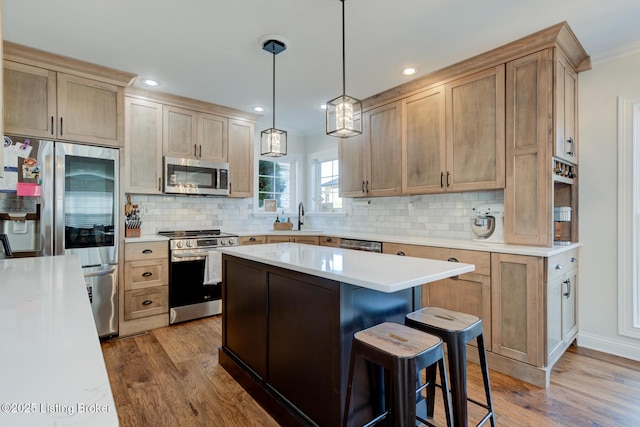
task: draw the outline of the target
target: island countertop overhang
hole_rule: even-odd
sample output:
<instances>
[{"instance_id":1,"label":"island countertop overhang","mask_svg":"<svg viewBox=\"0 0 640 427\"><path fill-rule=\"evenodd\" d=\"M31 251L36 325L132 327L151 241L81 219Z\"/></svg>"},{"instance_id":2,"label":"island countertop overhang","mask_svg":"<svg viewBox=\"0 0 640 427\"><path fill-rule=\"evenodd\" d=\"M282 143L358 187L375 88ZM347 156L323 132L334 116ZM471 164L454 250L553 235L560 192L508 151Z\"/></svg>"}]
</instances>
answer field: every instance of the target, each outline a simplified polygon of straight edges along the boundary
<instances>
[{"instance_id":1,"label":"island countertop overhang","mask_svg":"<svg viewBox=\"0 0 640 427\"><path fill-rule=\"evenodd\" d=\"M471 264L426 259L327 247L293 243L277 243L271 244L219 248L220 252L233 256L324 278L383 292L391 293L450 277L475 271L475 266Z\"/></svg>"}]
</instances>

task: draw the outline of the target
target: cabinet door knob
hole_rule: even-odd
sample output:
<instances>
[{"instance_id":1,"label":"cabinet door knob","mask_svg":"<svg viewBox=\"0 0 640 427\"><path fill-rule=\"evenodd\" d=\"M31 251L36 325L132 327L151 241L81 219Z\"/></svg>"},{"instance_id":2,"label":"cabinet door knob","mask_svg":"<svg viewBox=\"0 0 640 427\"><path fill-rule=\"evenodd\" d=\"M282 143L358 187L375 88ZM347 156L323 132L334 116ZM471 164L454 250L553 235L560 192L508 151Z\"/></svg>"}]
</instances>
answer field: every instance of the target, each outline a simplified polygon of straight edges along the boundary
<instances>
[{"instance_id":1,"label":"cabinet door knob","mask_svg":"<svg viewBox=\"0 0 640 427\"><path fill-rule=\"evenodd\" d=\"M576 263L577 261L578 260L574 257L572 257L571 260L572 263Z\"/></svg>"},{"instance_id":2,"label":"cabinet door knob","mask_svg":"<svg viewBox=\"0 0 640 427\"><path fill-rule=\"evenodd\" d=\"M398 251L397 254L399 256L406 256L404 252L402 251Z\"/></svg>"},{"instance_id":3,"label":"cabinet door knob","mask_svg":"<svg viewBox=\"0 0 640 427\"><path fill-rule=\"evenodd\" d=\"M144 272L143 274L142 272L142 277L148 277L152 276L152 273L150 272Z\"/></svg>"},{"instance_id":4,"label":"cabinet door knob","mask_svg":"<svg viewBox=\"0 0 640 427\"><path fill-rule=\"evenodd\" d=\"M144 306L152 304L152 301L150 300L146 300L142 302L142 305L146 305Z\"/></svg>"},{"instance_id":5,"label":"cabinet door knob","mask_svg":"<svg viewBox=\"0 0 640 427\"><path fill-rule=\"evenodd\" d=\"M555 269L558 270L564 269L562 268L564 267L560 264L556 264Z\"/></svg>"}]
</instances>

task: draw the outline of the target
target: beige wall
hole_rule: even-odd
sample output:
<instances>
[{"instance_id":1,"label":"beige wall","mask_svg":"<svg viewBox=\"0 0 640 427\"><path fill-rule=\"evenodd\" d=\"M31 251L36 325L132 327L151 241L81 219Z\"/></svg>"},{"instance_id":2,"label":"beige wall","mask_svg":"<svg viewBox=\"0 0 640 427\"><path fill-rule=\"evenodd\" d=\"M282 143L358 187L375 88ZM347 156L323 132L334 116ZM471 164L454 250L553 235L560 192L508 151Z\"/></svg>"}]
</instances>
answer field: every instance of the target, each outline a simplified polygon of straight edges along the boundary
<instances>
[{"instance_id":1,"label":"beige wall","mask_svg":"<svg viewBox=\"0 0 640 427\"><path fill-rule=\"evenodd\" d=\"M593 69L579 76L580 169L579 209L580 217L580 263L579 318L580 324L579 345L635 359L640 361L640 341L621 336L617 332L618 319L617 260L617 96L640 96L640 45L604 58L593 58Z\"/></svg>"}]
</instances>

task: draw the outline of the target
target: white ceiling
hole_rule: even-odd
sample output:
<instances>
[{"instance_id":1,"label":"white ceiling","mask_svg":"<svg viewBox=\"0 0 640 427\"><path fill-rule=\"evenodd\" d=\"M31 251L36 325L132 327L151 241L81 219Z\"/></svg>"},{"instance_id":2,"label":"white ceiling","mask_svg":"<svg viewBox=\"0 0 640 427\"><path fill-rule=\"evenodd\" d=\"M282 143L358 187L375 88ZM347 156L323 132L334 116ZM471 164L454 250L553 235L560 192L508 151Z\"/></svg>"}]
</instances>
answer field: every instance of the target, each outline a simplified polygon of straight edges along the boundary
<instances>
[{"instance_id":1,"label":"white ceiling","mask_svg":"<svg viewBox=\"0 0 640 427\"><path fill-rule=\"evenodd\" d=\"M257 104L266 108L256 130L271 127L272 79L272 55L260 49L258 40L267 33L282 36L289 42L288 49L276 57L276 127L294 134L310 136L324 133L324 113L318 106L342 93L341 44L341 4L339 0L60 0L2 0L2 32L6 40L138 74L142 78L153 78L163 82L159 90L249 111ZM640 0L346 0L347 94L362 99L407 81L399 72L406 66L417 67L422 75L491 49L560 22L566 20L591 57L640 42Z\"/></svg>"}]
</instances>

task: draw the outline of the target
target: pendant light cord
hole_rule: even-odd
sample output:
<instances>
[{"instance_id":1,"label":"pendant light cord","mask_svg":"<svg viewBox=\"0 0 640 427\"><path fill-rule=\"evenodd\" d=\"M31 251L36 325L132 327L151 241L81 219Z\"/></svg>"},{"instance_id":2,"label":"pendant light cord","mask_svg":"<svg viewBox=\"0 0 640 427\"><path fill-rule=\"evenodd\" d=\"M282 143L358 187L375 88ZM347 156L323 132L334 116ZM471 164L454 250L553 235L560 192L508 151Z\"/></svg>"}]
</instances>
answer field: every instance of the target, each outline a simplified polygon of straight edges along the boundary
<instances>
[{"instance_id":1,"label":"pendant light cord","mask_svg":"<svg viewBox=\"0 0 640 427\"><path fill-rule=\"evenodd\" d=\"M341 0L342 6L342 68L343 68L342 72L343 76L343 95L346 95L346 67L345 62L346 64L345 47L345 0Z\"/></svg>"},{"instance_id":2,"label":"pendant light cord","mask_svg":"<svg viewBox=\"0 0 640 427\"><path fill-rule=\"evenodd\" d=\"M275 76L276 70L276 54L274 50L273 55L273 104L272 111L273 125L273 129L275 129L275 95L276 93L275 88L276 80Z\"/></svg>"}]
</instances>

